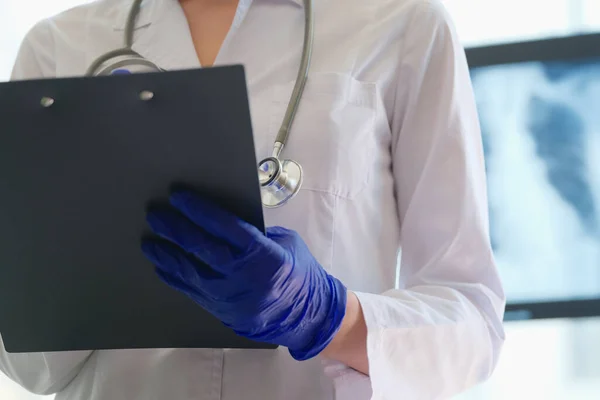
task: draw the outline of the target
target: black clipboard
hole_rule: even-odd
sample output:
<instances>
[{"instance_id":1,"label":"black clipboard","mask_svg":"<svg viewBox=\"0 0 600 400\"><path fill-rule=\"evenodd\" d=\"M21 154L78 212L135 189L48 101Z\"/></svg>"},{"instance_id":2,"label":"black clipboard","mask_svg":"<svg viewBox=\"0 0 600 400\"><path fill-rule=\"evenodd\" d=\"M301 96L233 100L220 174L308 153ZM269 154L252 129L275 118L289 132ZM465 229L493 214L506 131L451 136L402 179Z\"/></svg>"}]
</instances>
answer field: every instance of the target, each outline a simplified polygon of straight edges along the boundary
<instances>
[{"instance_id":1,"label":"black clipboard","mask_svg":"<svg viewBox=\"0 0 600 400\"><path fill-rule=\"evenodd\" d=\"M167 199L171 185L181 183L192 187L264 231L264 224L244 69L240 65L204 69L91 78L84 77L0 83L0 330L7 352L31 352L139 348L276 348L239 337L184 295L168 287L156 277L153 267L140 251L141 238L146 231L145 212L149 201Z\"/></svg>"}]
</instances>

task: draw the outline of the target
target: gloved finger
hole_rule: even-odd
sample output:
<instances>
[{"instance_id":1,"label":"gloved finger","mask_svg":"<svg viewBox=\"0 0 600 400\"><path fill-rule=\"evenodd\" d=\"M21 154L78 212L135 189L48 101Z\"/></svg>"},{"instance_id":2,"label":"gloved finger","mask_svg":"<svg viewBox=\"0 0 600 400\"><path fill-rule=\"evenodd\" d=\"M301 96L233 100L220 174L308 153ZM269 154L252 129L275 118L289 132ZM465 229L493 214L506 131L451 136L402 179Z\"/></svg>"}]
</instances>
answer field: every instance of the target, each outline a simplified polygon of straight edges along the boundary
<instances>
[{"instance_id":1,"label":"gloved finger","mask_svg":"<svg viewBox=\"0 0 600 400\"><path fill-rule=\"evenodd\" d=\"M195 295L196 290L179 279L172 276L166 273L158 267L156 267L155 272L162 282L166 284L172 288L177 290L191 297Z\"/></svg>"},{"instance_id":2,"label":"gloved finger","mask_svg":"<svg viewBox=\"0 0 600 400\"><path fill-rule=\"evenodd\" d=\"M223 303L215 299L211 294L202 292L192 288L183 282L165 273L161 270L157 268L156 273L161 281L170 287L186 295L202 308L220 320L224 324L229 327L227 322L231 323L231 316L235 315L231 310L231 305L228 303Z\"/></svg>"},{"instance_id":3,"label":"gloved finger","mask_svg":"<svg viewBox=\"0 0 600 400\"><path fill-rule=\"evenodd\" d=\"M191 192L180 190L172 194L170 198L171 204L179 210L191 220L209 233L237 247L241 250L245 250L263 235L257 228L241 219L210 201L203 198Z\"/></svg>"},{"instance_id":4,"label":"gloved finger","mask_svg":"<svg viewBox=\"0 0 600 400\"><path fill-rule=\"evenodd\" d=\"M182 248L188 253L192 253L212 267L218 270L220 266L229 264L235 261L235 250L221 240L209 234L184 216L172 209L164 208L156 208L150 210L147 215L147 221L153 232L161 237L166 239L176 244Z\"/></svg>"},{"instance_id":5,"label":"gloved finger","mask_svg":"<svg viewBox=\"0 0 600 400\"><path fill-rule=\"evenodd\" d=\"M279 244L282 243L287 243L296 240L298 236L296 232L280 226L270 226L272 227L267 227L266 232L266 236L273 241Z\"/></svg>"},{"instance_id":6,"label":"gloved finger","mask_svg":"<svg viewBox=\"0 0 600 400\"><path fill-rule=\"evenodd\" d=\"M147 239L142 242L142 250L145 256L159 269L165 273L186 283L188 286L201 288L206 285L206 281L222 278L223 275L207 266L200 263L190 255L186 253L180 248L171 243L154 239Z\"/></svg>"},{"instance_id":7,"label":"gloved finger","mask_svg":"<svg viewBox=\"0 0 600 400\"><path fill-rule=\"evenodd\" d=\"M185 253L179 248L171 243L153 239L148 239L143 242L142 247L146 256L156 265L156 272L163 281L169 285L193 297L197 301L202 301L202 305L205 307L212 302L225 298L230 295L230 288L227 280L224 275L210 268L191 255Z\"/></svg>"},{"instance_id":8,"label":"gloved finger","mask_svg":"<svg viewBox=\"0 0 600 400\"><path fill-rule=\"evenodd\" d=\"M188 285L184 282L166 273L157 267L155 271L160 280L167 285L172 288L186 295L197 303L202 307L206 309L209 303L208 297L206 296L200 291Z\"/></svg>"}]
</instances>

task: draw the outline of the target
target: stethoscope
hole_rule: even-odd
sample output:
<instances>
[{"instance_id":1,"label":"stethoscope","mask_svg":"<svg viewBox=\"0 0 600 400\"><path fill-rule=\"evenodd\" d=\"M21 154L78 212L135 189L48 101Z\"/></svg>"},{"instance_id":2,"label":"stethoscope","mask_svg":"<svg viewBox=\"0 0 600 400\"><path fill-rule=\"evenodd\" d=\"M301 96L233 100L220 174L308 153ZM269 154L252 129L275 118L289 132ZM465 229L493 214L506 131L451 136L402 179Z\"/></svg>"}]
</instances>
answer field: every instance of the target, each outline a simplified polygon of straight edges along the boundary
<instances>
[{"instance_id":1,"label":"stethoscope","mask_svg":"<svg viewBox=\"0 0 600 400\"><path fill-rule=\"evenodd\" d=\"M280 156L288 140L290 130L300 103L308 75L313 47L314 23L312 4L312 0L304 0L305 14L305 26L303 50L297 78L285 115L275 140L272 155L262 160L258 165L259 180L263 205L268 208L275 208L283 205L297 194L302 184L303 178L303 171L301 165L293 160L280 160ZM111 51L97 58L90 66L86 72L86 76L100 76L136 72L164 72L165 70L143 57L132 49L136 21L140 13L141 4L143 0L134 0L133 4L129 13L125 30L125 47ZM144 93L146 97L151 97L153 93Z\"/></svg>"}]
</instances>

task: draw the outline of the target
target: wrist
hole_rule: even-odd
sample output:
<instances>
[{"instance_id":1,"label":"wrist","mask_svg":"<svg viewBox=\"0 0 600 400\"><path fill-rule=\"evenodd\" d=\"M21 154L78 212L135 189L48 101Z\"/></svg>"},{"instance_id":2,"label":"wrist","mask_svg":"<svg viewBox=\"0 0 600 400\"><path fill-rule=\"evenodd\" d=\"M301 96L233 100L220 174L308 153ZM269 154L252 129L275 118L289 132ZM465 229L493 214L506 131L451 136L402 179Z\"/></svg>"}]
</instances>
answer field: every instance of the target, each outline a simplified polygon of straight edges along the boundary
<instances>
[{"instance_id":1,"label":"wrist","mask_svg":"<svg viewBox=\"0 0 600 400\"><path fill-rule=\"evenodd\" d=\"M367 328L360 302L355 293L348 291L346 309L346 313L339 330L329 345L323 351L321 355L327 358L341 362L368 376L369 370L367 351Z\"/></svg>"},{"instance_id":2,"label":"wrist","mask_svg":"<svg viewBox=\"0 0 600 400\"><path fill-rule=\"evenodd\" d=\"M339 280L331 276L328 276L328 283L330 287L331 295L328 307L328 311L324 314L324 318L318 323L313 326L313 333L310 337L309 343L302 346L302 349L297 349L289 348L290 353L295 360L302 361L310 359L322 353L332 342L342 327L346 315L347 307L347 289Z\"/></svg>"},{"instance_id":3,"label":"wrist","mask_svg":"<svg viewBox=\"0 0 600 400\"><path fill-rule=\"evenodd\" d=\"M353 292L349 291L347 293L347 298L345 314L338 331L329 344L323 351L322 355L329 358L337 353L342 349L345 348L348 343L353 341L353 336L355 336L356 328L359 324L360 317L362 313L357 297Z\"/></svg>"}]
</instances>

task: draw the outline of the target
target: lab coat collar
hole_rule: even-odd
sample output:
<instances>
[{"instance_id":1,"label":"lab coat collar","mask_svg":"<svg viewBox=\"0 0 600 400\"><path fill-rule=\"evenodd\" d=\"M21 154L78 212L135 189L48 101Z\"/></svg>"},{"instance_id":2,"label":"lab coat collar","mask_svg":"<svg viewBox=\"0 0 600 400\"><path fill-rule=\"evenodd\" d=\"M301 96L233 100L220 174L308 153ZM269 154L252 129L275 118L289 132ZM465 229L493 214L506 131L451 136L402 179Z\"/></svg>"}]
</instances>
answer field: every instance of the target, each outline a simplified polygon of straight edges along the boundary
<instances>
[{"instance_id":1,"label":"lab coat collar","mask_svg":"<svg viewBox=\"0 0 600 400\"><path fill-rule=\"evenodd\" d=\"M144 0L141 6L140 13L138 16L136 24L136 30L147 26L154 22L161 14L160 10L179 1L177 0ZM123 31L125 30L130 10L132 5L132 1L121 1L118 6L119 8L117 12L118 16L115 20L114 29L118 31ZM304 6L304 0L278 0L284 2L290 2L302 7ZM247 0L239 0L242 2Z\"/></svg>"}]
</instances>

